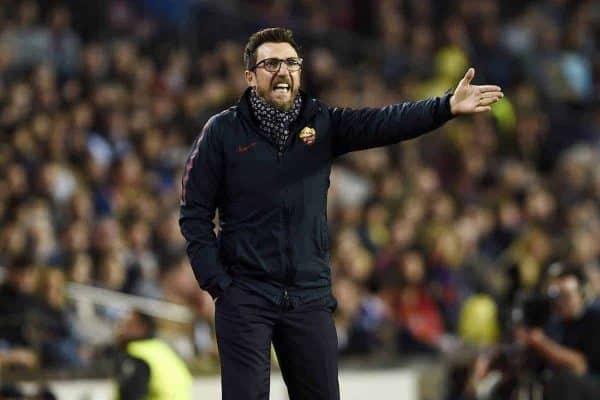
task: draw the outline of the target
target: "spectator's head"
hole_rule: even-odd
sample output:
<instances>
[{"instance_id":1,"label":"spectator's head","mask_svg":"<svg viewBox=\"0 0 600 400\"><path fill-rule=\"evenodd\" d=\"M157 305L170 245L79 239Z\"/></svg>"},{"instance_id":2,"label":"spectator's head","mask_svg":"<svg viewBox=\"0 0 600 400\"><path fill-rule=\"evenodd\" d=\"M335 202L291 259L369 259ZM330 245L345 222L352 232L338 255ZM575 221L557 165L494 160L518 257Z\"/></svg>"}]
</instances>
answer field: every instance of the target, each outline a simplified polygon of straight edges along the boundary
<instances>
[{"instance_id":1,"label":"spectator's head","mask_svg":"<svg viewBox=\"0 0 600 400\"><path fill-rule=\"evenodd\" d=\"M438 265L450 268L455 268L459 266L463 260L464 254L464 246L455 230L451 229L447 229L439 232L432 241L431 252L431 262Z\"/></svg>"},{"instance_id":2,"label":"spectator's head","mask_svg":"<svg viewBox=\"0 0 600 400\"><path fill-rule=\"evenodd\" d=\"M407 286L419 286L423 284L425 277L425 268L424 261L420 253L416 251L408 251L401 255L398 261L398 267L402 282Z\"/></svg>"},{"instance_id":3,"label":"spectator's head","mask_svg":"<svg viewBox=\"0 0 600 400\"><path fill-rule=\"evenodd\" d=\"M106 75L109 69L109 64L107 52L101 44L97 43L92 43L85 48L83 56L84 71L87 76L94 78L100 78Z\"/></svg>"},{"instance_id":4,"label":"spectator's head","mask_svg":"<svg viewBox=\"0 0 600 400\"><path fill-rule=\"evenodd\" d=\"M38 287L39 296L48 304L52 307L58 309L62 309L65 303L65 277L63 271L55 268L47 268L41 271L40 281Z\"/></svg>"},{"instance_id":5,"label":"spectator's head","mask_svg":"<svg viewBox=\"0 0 600 400\"><path fill-rule=\"evenodd\" d=\"M107 217L100 220L95 227L92 238L92 245L95 250L102 254L121 249L121 229L117 220L113 218Z\"/></svg>"},{"instance_id":6,"label":"spectator's head","mask_svg":"<svg viewBox=\"0 0 600 400\"><path fill-rule=\"evenodd\" d=\"M580 316L584 309L586 304L585 285L586 282L584 274L578 269L574 267L557 264L557 268L550 268L550 273L553 277L550 282L549 287L549 292L555 299L556 312L563 318L567 320L572 320Z\"/></svg>"},{"instance_id":7,"label":"spectator's head","mask_svg":"<svg viewBox=\"0 0 600 400\"><path fill-rule=\"evenodd\" d=\"M571 245L570 256L573 261L582 265L594 263L600 253L600 246L598 245L597 236L594 232L582 229L580 229L573 232L570 236Z\"/></svg>"},{"instance_id":8,"label":"spectator's head","mask_svg":"<svg viewBox=\"0 0 600 400\"><path fill-rule=\"evenodd\" d=\"M32 293L35 289L37 281L37 272L34 264L28 256L20 255L22 256L15 257L8 265L5 281L19 292L28 293Z\"/></svg>"},{"instance_id":9,"label":"spectator's head","mask_svg":"<svg viewBox=\"0 0 600 400\"><path fill-rule=\"evenodd\" d=\"M391 245L399 249L406 248L413 244L415 240L416 232L415 225L409 221L402 218L396 218L391 228Z\"/></svg>"},{"instance_id":10,"label":"spectator's head","mask_svg":"<svg viewBox=\"0 0 600 400\"><path fill-rule=\"evenodd\" d=\"M94 211L90 193L86 190L82 188L78 188L73 194L71 198L69 206L69 210L73 219L91 220Z\"/></svg>"},{"instance_id":11,"label":"spectator's head","mask_svg":"<svg viewBox=\"0 0 600 400\"><path fill-rule=\"evenodd\" d=\"M156 332L156 322L151 316L136 310L134 310L128 314L121 320L117 330L117 339L122 345L134 340L153 337Z\"/></svg>"},{"instance_id":12,"label":"spectator's head","mask_svg":"<svg viewBox=\"0 0 600 400\"><path fill-rule=\"evenodd\" d=\"M66 29L70 26L71 20L71 16L68 7L63 6L59 6L54 9L52 13L50 26L57 31L62 31Z\"/></svg>"},{"instance_id":13,"label":"spectator's head","mask_svg":"<svg viewBox=\"0 0 600 400\"><path fill-rule=\"evenodd\" d=\"M506 230L514 230L518 228L521 223L522 219L522 213L517 203L511 200L503 199L499 202L497 209L498 217L499 228Z\"/></svg>"},{"instance_id":14,"label":"spectator's head","mask_svg":"<svg viewBox=\"0 0 600 400\"><path fill-rule=\"evenodd\" d=\"M164 253L179 252L185 247L185 240L179 231L178 218L178 212L170 212L161 216L160 220L156 229L156 236L157 244L160 249L159 251Z\"/></svg>"},{"instance_id":15,"label":"spectator's head","mask_svg":"<svg viewBox=\"0 0 600 400\"><path fill-rule=\"evenodd\" d=\"M62 243L65 249L72 252L81 252L89 250L89 244L90 240L88 227L83 220L79 220L74 222L70 225L66 229L62 238Z\"/></svg>"},{"instance_id":16,"label":"spectator's head","mask_svg":"<svg viewBox=\"0 0 600 400\"><path fill-rule=\"evenodd\" d=\"M178 303L184 303L192 300L193 297L197 295L199 289L195 281L192 270L189 265L187 257L183 254L179 252L165 256L163 262L160 278L165 299Z\"/></svg>"},{"instance_id":17,"label":"spectator's head","mask_svg":"<svg viewBox=\"0 0 600 400\"><path fill-rule=\"evenodd\" d=\"M145 220L139 219L132 223L127 232L127 239L129 247L136 251L141 251L149 248L150 244L151 236L152 232L151 227Z\"/></svg>"},{"instance_id":18,"label":"spectator's head","mask_svg":"<svg viewBox=\"0 0 600 400\"><path fill-rule=\"evenodd\" d=\"M122 290L126 281L126 265L125 267L122 254L118 252L112 252L103 256L98 266L99 267L97 272L98 278L98 282L102 287L113 290Z\"/></svg>"},{"instance_id":19,"label":"spectator's head","mask_svg":"<svg viewBox=\"0 0 600 400\"><path fill-rule=\"evenodd\" d=\"M92 283L93 269L93 265L92 260L89 254L84 252L72 254L68 262L67 273L68 271L68 279L73 282L83 284L88 284L88 285Z\"/></svg>"},{"instance_id":20,"label":"spectator's head","mask_svg":"<svg viewBox=\"0 0 600 400\"><path fill-rule=\"evenodd\" d=\"M291 106L298 92L300 85L302 59L298 55L299 48L294 39L291 31L283 28L269 28L255 33L250 37L244 51L245 75L248 86L254 88L259 96L277 108L288 110Z\"/></svg>"},{"instance_id":21,"label":"spectator's head","mask_svg":"<svg viewBox=\"0 0 600 400\"><path fill-rule=\"evenodd\" d=\"M13 257L26 251L28 244L28 239L26 230L23 225L16 221L7 221L0 231L0 251L4 256Z\"/></svg>"},{"instance_id":22,"label":"spectator's head","mask_svg":"<svg viewBox=\"0 0 600 400\"><path fill-rule=\"evenodd\" d=\"M28 188L28 180L25 168L21 165L14 163L16 164L9 164L6 168L6 176L6 182L8 191L14 195L12 196L25 196L27 192ZM18 145L16 142L16 148Z\"/></svg>"},{"instance_id":23,"label":"spectator's head","mask_svg":"<svg viewBox=\"0 0 600 400\"><path fill-rule=\"evenodd\" d=\"M333 291L335 296L338 301L338 306L337 310L340 315L348 317L356 314L360 306L361 295L359 286L356 283L349 279L344 278L340 278L333 284Z\"/></svg>"},{"instance_id":24,"label":"spectator's head","mask_svg":"<svg viewBox=\"0 0 600 400\"><path fill-rule=\"evenodd\" d=\"M525 211L529 219L533 221L548 221L553 214L555 207L555 201L553 196L547 191L539 187L531 190L528 194L525 200Z\"/></svg>"},{"instance_id":25,"label":"spectator's head","mask_svg":"<svg viewBox=\"0 0 600 400\"><path fill-rule=\"evenodd\" d=\"M18 16L20 24L25 27L31 26L37 23L39 19L40 12L39 7L35 1L26 1L21 4L19 10L19 14Z\"/></svg>"},{"instance_id":26,"label":"spectator's head","mask_svg":"<svg viewBox=\"0 0 600 400\"><path fill-rule=\"evenodd\" d=\"M129 40L123 40L115 43L113 50L113 60L116 73L121 77L126 77L132 75L135 71L138 55L138 48L136 44Z\"/></svg>"}]
</instances>

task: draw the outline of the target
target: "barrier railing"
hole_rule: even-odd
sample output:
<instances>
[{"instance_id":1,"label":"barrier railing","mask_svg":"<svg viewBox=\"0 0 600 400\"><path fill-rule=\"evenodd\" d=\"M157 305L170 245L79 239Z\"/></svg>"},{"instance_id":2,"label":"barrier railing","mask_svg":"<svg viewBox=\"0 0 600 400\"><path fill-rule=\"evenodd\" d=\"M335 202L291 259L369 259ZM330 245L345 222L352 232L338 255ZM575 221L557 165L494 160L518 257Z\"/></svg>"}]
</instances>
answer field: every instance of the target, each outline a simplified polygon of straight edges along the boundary
<instances>
[{"instance_id":1,"label":"barrier railing","mask_svg":"<svg viewBox=\"0 0 600 400\"><path fill-rule=\"evenodd\" d=\"M108 306L126 311L132 309L136 309L153 317L169 321L183 323L189 323L193 322L194 316L192 311L186 306L165 301L127 294L106 289L74 283L69 283L67 289L67 296L78 303L78 313L94 313L93 305L103 305Z\"/></svg>"}]
</instances>

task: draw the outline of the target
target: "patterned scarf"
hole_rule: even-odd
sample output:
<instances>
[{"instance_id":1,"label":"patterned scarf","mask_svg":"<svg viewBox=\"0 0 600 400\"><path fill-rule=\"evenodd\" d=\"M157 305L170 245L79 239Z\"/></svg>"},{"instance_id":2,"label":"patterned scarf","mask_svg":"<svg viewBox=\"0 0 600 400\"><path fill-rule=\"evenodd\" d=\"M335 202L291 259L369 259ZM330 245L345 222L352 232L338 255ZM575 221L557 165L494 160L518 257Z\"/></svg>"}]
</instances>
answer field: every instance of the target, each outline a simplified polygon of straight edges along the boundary
<instances>
[{"instance_id":1,"label":"patterned scarf","mask_svg":"<svg viewBox=\"0 0 600 400\"><path fill-rule=\"evenodd\" d=\"M269 135L276 144L279 152L283 151L286 142L290 134L289 128L290 124L298 118L302 103L300 94L297 95L291 107L288 111L283 111L273 106L258 96L255 90L251 90L250 95L250 101L253 112L259 123L260 128Z\"/></svg>"}]
</instances>

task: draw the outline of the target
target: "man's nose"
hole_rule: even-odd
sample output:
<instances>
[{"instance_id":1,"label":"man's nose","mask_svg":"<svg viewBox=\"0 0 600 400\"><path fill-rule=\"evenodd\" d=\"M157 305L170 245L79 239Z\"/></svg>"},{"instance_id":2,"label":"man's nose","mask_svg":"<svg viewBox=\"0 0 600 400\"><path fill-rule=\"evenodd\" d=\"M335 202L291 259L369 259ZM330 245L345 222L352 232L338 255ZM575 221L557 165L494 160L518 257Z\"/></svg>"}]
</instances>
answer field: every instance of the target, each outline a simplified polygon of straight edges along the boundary
<instances>
[{"instance_id":1,"label":"man's nose","mask_svg":"<svg viewBox=\"0 0 600 400\"><path fill-rule=\"evenodd\" d=\"M289 74L289 71L286 63L285 62L281 62L280 66L277 72L277 75L285 75Z\"/></svg>"}]
</instances>

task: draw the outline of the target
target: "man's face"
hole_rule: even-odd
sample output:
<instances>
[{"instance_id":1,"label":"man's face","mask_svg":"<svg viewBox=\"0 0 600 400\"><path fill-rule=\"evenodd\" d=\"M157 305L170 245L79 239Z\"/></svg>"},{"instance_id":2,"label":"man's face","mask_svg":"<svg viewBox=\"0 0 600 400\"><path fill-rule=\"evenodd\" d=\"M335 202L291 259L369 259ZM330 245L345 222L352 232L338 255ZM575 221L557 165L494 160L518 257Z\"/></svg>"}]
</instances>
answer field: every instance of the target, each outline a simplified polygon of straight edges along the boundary
<instances>
[{"instance_id":1,"label":"man's face","mask_svg":"<svg viewBox=\"0 0 600 400\"><path fill-rule=\"evenodd\" d=\"M249 86L254 87L258 95L269 103L278 108L284 110L289 110L298 92L300 85L301 70L290 72L285 63L281 63L280 69L276 72L270 72L265 69L263 64L251 71L245 72L247 82ZM290 58L297 58L298 54L290 44L285 42L279 43L267 42L258 47L256 53L256 65L267 58L275 58L284 60ZM287 84L287 87L277 86L281 84Z\"/></svg>"},{"instance_id":2,"label":"man's face","mask_svg":"<svg viewBox=\"0 0 600 400\"><path fill-rule=\"evenodd\" d=\"M584 301L579 282L576 277L570 276L564 277L556 280L551 289L557 293L556 306L557 311L562 318L569 320L577 318L583 309L584 305Z\"/></svg>"},{"instance_id":3,"label":"man's face","mask_svg":"<svg viewBox=\"0 0 600 400\"><path fill-rule=\"evenodd\" d=\"M116 332L117 336L117 340L122 343L126 343L127 341L141 337L144 335L144 329L142 324L139 320L139 318L136 313L130 312L120 321Z\"/></svg>"}]
</instances>

